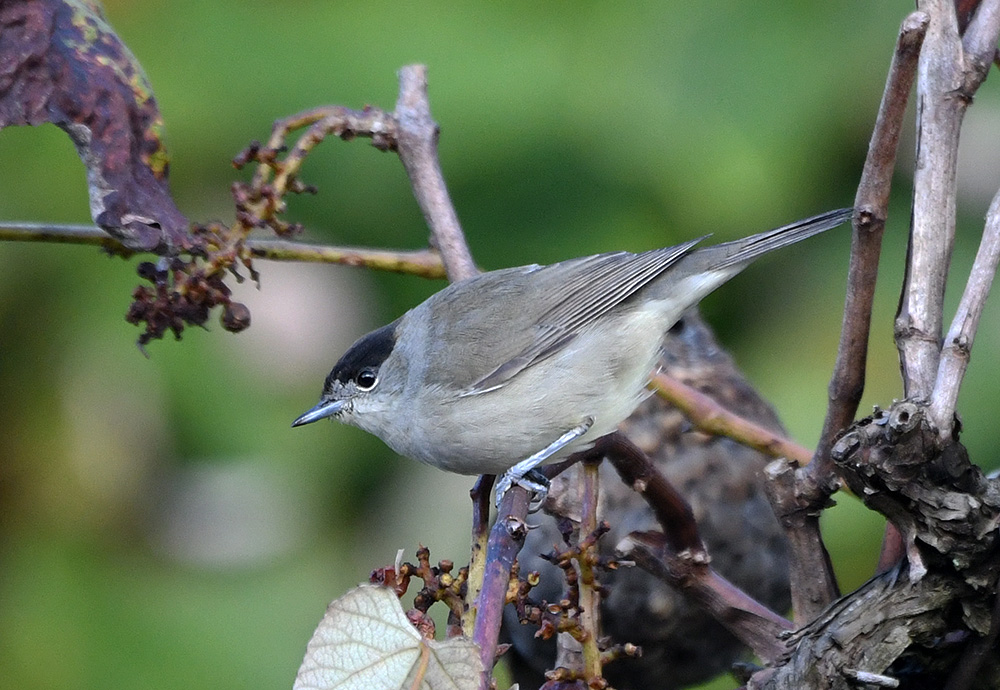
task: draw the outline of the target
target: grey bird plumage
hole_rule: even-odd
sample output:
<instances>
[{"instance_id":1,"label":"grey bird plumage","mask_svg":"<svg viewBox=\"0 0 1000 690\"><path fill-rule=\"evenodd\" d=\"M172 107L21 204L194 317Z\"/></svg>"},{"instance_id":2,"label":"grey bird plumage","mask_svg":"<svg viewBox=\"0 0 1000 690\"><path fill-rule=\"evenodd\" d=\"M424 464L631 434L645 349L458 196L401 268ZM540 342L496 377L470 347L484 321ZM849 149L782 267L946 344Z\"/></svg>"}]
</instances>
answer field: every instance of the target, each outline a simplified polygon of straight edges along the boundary
<instances>
[{"instance_id":1,"label":"grey bird plumage","mask_svg":"<svg viewBox=\"0 0 1000 690\"><path fill-rule=\"evenodd\" d=\"M648 394L647 384L658 355L663 335L688 309L762 255L840 225L849 219L853 210L843 208L739 240L697 249L700 239L638 254L619 252L573 259L546 266L529 266L493 271L450 285L388 325L360 338L339 361L327 378L319 404L294 422L295 427L330 416L379 436L399 454L461 474L501 474L542 450L550 454L545 461L563 458L615 429Z\"/></svg>"}]
</instances>

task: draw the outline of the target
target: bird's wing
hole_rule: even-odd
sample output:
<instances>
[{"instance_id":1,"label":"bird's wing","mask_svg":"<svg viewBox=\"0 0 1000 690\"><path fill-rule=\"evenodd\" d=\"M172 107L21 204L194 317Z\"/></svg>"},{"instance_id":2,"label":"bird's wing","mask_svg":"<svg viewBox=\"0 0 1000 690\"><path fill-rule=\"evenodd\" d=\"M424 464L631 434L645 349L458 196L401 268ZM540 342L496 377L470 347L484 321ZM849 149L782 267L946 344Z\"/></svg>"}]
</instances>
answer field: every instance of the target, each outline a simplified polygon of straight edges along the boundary
<instances>
[{"instance_id":1,"label":"bird's wing","mask_svg":"<svg viewBox=\"0 0 1000 690\"><path fill-rule=\"evenodd\" d=\"M637 254L622 252L592 256L551 265L534 271L532 279L544 285L545 301L552 305L533 323L534 336L526 347L465 390L463 396L482 394L500 388L521 372L560 351L586 326L601 317L636 293L687 254L703 237L676 246Z\"/></svg>"}]
</instances>

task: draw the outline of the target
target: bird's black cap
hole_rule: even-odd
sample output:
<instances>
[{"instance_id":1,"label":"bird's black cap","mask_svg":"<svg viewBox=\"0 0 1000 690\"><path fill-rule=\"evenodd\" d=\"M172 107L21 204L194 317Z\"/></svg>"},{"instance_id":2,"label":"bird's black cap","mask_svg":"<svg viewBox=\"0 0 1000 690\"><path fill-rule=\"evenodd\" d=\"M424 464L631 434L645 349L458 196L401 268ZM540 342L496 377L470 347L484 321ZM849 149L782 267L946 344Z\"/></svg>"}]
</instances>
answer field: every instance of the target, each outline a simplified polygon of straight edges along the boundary
<instances>
[{"instance_id":1,"label":"bird's black cap","mask_svg":"<svg viewBox=\"0 0 1000 690\"><path fill-rule=\"evenodd\" d=\"M353 379L362 369L369 368L377 370L393 351L396 341L396 335L397 320L364 336L354 343L335 365L327 378L326 384L328 388L334 381L345 383Z\"/></svg>"}]
</instances>

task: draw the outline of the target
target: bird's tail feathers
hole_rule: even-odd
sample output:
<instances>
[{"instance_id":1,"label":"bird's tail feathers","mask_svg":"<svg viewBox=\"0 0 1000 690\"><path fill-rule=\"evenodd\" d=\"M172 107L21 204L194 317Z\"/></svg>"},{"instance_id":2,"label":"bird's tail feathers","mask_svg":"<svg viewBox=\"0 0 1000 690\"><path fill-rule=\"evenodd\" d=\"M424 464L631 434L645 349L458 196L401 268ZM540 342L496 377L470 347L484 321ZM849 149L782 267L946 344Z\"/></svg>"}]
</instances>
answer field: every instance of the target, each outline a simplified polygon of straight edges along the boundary
<instances>
[{"instance_id":1,"label":"bird's tail feathers","mask_svg":"<svg viewBox=\"0 0 1000 690\"><path fill-rule=\"evenodd\" d=\"M846 208L827 212L739 240L718 245L710 249L729 247L737 249L714 266L721 269L736 265L749 263L764 254L776 249L793 244L840 225L849 220L853 214L853 208Z\"/></svg>"}]
</instances>

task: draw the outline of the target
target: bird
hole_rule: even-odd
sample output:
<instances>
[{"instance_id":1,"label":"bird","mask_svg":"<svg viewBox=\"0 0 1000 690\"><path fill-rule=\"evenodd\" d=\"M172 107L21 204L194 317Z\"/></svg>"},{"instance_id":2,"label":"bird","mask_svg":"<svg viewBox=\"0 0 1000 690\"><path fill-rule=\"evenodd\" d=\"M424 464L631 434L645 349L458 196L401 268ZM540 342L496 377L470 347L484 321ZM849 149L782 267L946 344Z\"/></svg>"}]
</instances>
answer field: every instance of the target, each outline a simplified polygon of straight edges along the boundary
<instances>
[{"instance_id":1,"label":"bird","mask_svg":"<svg viewBox=\"0 0 1000 690\"><path fill-rule=\"evenodd\" d=\"M670 247L635 253L621 251L570 259L545 266L533 265L489 271L451 284L392 322L358 339L327 375L318 404L292 422L294 428L330 417L378 436L396 453L456 474L497 474L496 501L515 483L543 495L548 482L534 469L590 447L596 439L614 431L650 393L648 386L666 332L691 307L761 256L845 223L854 211L850 208L831 211L738 240L699 248L705 236Z\"/></svg>"}]
</instances>

